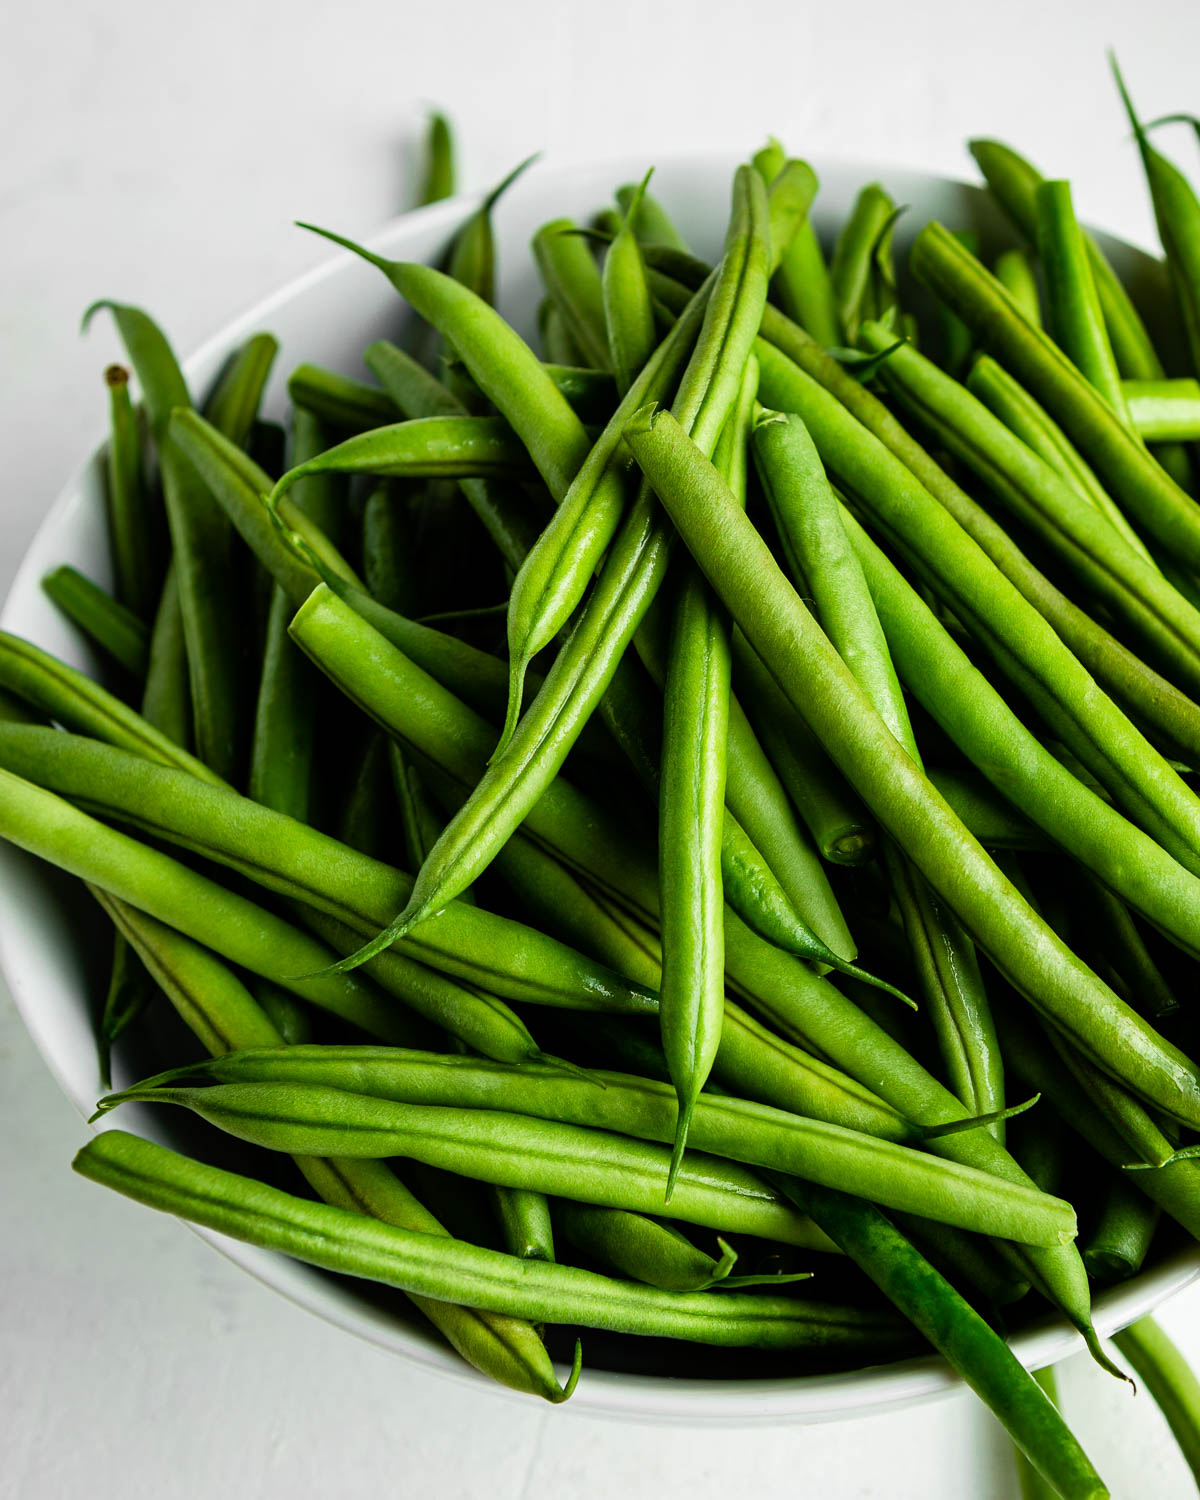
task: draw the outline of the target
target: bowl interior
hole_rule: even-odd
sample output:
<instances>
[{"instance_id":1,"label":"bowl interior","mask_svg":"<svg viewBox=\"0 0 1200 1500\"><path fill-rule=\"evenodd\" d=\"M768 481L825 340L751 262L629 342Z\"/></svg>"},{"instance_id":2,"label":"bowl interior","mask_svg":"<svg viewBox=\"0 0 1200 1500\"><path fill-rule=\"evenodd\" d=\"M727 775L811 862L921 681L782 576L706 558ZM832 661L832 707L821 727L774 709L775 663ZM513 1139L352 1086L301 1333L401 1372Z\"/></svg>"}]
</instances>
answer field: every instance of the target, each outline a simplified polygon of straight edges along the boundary
<instances>
[{"instance_id":1,"label":"bowl interior","mask_svg":"<svg viewBox=\"0 0 1200 1500\"><path fill-rule=\"evenodd\" d=\"M9 846L0 843L0 960L26 1025L60 1086L86 1118L99 1092L92 1021L108 955L104 929L78 885ZM958 1383L942 1361L930 1358L846 1374L746 1380L669 1378L586 1368L574 1405L628 1419L703 1421L829 1420L944 1393ZM362 377L361 350L372 340L402 332L405 313L382 275L341 252L229 325L186 362L192 389L204 390L230 351L250 333L267 327L278 336L283 350L265 400L268 416L286 413L285 373L304 359ZM112 578L104 510L103 448L97 444L51 509L18 572L0 623L91 673L100 665L40 591L39 580L52 565L69 562L103 583ZM404 1316L402 1297L381 1297L350 1282L206 1231L196 1231L249 1272L312 1312L450 1379L495 1390L442 1345L425 1323ZM626 159L566 170L540 163L522 177L497 208L500 307L520 330L533 335L539 291L527 244L539 223L564 213L585 221L619 183L642 177L644 161ZM878 178L909 211L900 219L896 236L901 265L908 239L930 217L981 231L986 245L1010 239L983 192L960 182L886 167L817 162L822 186L813 212L818 231L828 240L844 220L861 185ZM698 155L668 158L656 170L654 188L697 253L713 257L719 248L736 157ZM1096 1323L1102 1334L1127 1325L1200 1275L1200 1249L1191 1246L1096 1300ZM477 199L451 200L400 218L371 238L371 247L396 258L434 261ZM1107 236L1104 243L1146 310L1166 324L1167 297L1158 261ZM1031 1369L1055 1362L1080 1348L1079 1335L1050 1316L1014 1337L1013 1350ZM163 1112L122 1113L121 1126L164 1140Z\"/></svg>"}]
</instances>

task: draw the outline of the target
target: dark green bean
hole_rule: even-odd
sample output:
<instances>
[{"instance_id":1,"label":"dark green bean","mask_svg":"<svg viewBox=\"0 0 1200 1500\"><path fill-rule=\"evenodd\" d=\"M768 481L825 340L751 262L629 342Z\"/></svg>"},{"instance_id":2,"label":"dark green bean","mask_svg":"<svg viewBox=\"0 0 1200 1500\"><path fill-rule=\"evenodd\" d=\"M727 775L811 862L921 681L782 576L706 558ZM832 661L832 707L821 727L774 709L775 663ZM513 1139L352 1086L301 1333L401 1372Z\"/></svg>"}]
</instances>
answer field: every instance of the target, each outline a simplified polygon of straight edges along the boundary
<instances>
[{"instance_id":1,"label":"dark green bean","mask_svg":"<svg viewBox=\"0 0 1200 1500\"><path fill-rule=\"evenodd\" d=\"M394 402L384 390L305 362L294 369L288 379L288 393L295 406L309 412L330 426L360 432L395 423L399 414Z\"/></svg>"},{"instance_id":2,"label":"dark green bean","mask_svg":"<svg viewBox=\"0 0 1200 1500\"><path fill-rule=\"evenodd\" d=\"M170 563L165 574L161 596L151 632L142 701L142 715L151 726L184 750L190 749L192 742L192 714L184 632L175 567Z\"/></svg>"},{"instance_id":3,"label":"dark green bean","mask_svg":"<svg viewBox=\"0 0 1200 1500\"><path fill-rule=\"evenodd\" d=\"M875 1208L843 1193L790 1182L784 1189L801 1204L921 1332L986 1403L1024 1454L1051 1482L1059 1494L1072 1500L1107 1500L1108 1491L1050 1401L1001 1338Z\"/></svg>"},{"instance_id":4,"label":"dark green bean","mask_svg":"<svg viewBox=\"0 0 1200 1500\"><path fill-rule=\"evenodd\" d=\"M546 296L539 305L538 324L543 353L547 360L565 363L583 364L585 356L570 334L558 307Z\"/></svg>"},{"instance_id":5,"label":"dark green bean","mask_svg":"<svg viewBox=\"0 0 1200 1500\"><path fill-rule=\"evenodd\" d=\"M1133 1366L1162 1413L1194 1477L1200 1482L1200 1383L1179 1351L1152 1318L1146 1317L1113 1335L1113 1342Z\"/></svg>"},{"instance_id":6,"label":"dark green bean","mask_svg":"<svg viewBox=\"0 0 1200 1500\"><path fill-rule=\"evenodd\" d=\"M269 333L260 333L253 336L231 355L203 409L204 417L241 449L248 446L267 380L279 346L277 340Z\"/></svg>"},{"instance_id":7,"label":"dark green bean","mask_svg":"<svg viewBox=\"0 0 1200 1500\"><path fill-rule=\"evenodd\" d=\"M91 580L70 565L60 565L44 576L41 587L55 605L133 679L140 682L145 676L149 647L149 629L140 617Z\"/></svg>"},{"instance_id":8,"label":"dark green bean","mask_svg":"<svg viewBox=\"0 0 1200 1500\"><path fill-rule=\"evenodd\" d=\"M1021 1449L1014 1444L1014 1456L1016 1461L1021 1500L1058 1500L1060 1493L1030 1462ZM1054 1366L1047 1366L1030 1374L1052 1404L1057 1407L1059 1402Z\"/></svg>"},{"instance_id":9,"label":"dark green bean","mask_svg":"<svg viewBox=\"0 0 1200 1500\"><path fill-rule=\"evenodd\" d=\"M1151 1245L1161 1211L1124 1177L1109 1182L1104 1195L1098 1219L1089 1232L1082 1251L1085 1265L1093 1280L1109 1283L1125 1280L1139 1272Z\"/></svg>"},{"instance_id":10,"label":"dark green bean","mask_svg":"<svg viewBox=\"0 0 1200 1500\"><path fill-rule=\"evenodd\" d=\"M936 766L927 768L927 775L966 826L984 847L993 850L1040 850L1048 847L1045 838L1035 826L1007 801L996 794L983 778L962 767L951 770Z\"/></svg>"},{"instance_id":11,"label":"dark green bean","mask_svg":"<svg viewBox=\"0 0 1200 1500\"><path fill-rule=\"evenodd\" d=\"M702 1095L693 1114L694 1149L685 1152L669 1210L662 1206L676 1113L670 1089L652 1081L603 1072L574 1078L550 1068L498 1070L474 1059L373 1049L312 1047L238 1056L237 1063L201 1063L185 1072L209 1079L230 1075L243 1080L190 1088L156 1079L103 1099L101 1109L132 1100L184 1104L226 1130L272 1149L365 1157L409 1155L469 1176L605 1205L661 1213L695 1223L808 1245L808 1227L778 1211L778 1198L735 1161L778 1170L829 1186L837 1184L884 1205L964 1228L1038 1245L1066 1245L1075 1233L1074 1211L1065 1201L914 1149L743 1101ZM468 1098L468 1105L428 1101L430 1095ZM739 1220L730 1192L745 1196L745 1217ZM503 1106L515 1097L521 1104L515 1111Z\"/></svg>"},{"instance_id":12,"label":"dark green bean","mask_svg":"<svg viewBox=\"0 0 1200 1500\"><path fill-rule=\"evenodd\" d=\"M424 160L415 196L415 206L420 207L453 196L456 184L456 154L451 124L445 115L433 110L429 115L427 135L423 146Z\"/></svg>"},{"instance_id":13,"label":"dark green bean","mask_svg":"<svg viewBox=\"0 0 1200 1500\"><path fill-rule=\"evenodd\" d=\"M560 217L543 225L534 236L532 249L546 291L564 324L569 337L582 353L584 363L602 370L611 369L607 337L601 276L585 239L578 235L575 221Z\"/></svg>"},{"instance_id":14,"label":"dark green bean","mask_svg":"<svg viewBox=\"0 0 1200 1500\"><path fill-rule=\"evenodd\" d=\"M145 622L153 616L159 586L156 527L157 517L151 506L144 470L141 433L128 388L129 372L116 363L104 371L110 399L110 431L107 457L108 515L117 599Z\"/></svg>"},{"instance_id":15,"label":"dark green bean","mask_svg":"<svg viewBox=\"0 0 1200 1500\"><path fill-rule=\"evenodd\" d=\"M609 357L608 364L615 374L618 393L623 396L652 353L657 341L654 316L644 262L635 228L636 220L651 173L647 174L629 202L621 228L606 252L602 274L602 299Z\"/></svg>"},{"instance_id":16,"label":"dark green bean","mask_svg":"<svg viewBox=\"0 0 1200 1500\"><path fill-rule=\"evenodd\" d=\"M725 1285L737 1256L725 1245L719 1262L692 1245L680 1232L645 1215L561 1200L555 1204L554 1217L570 1242L578 1249L629 1278L670 1291L700 1291L717 1284Z\"/></svg>"},{"instance_id":17,"label":"dark green bean","mask_svg":"<svg viewBox=\"0 0 1200 1500\"><path fill-rule=\"evenodd\" d=\"M537 1321L562 1322L626 1332L685 1338L723 1346L865 1348L903 1345L904 1334L887 1316L801 1300L748 1294L671 1293L551 1263L531 1262L426 1233L414 1233L329 1206L304 1202L278 1190L193 1161L122 1131L108 1130L95 1137L74 1159L77 1172L149 1205L175 1213L241 1239L335 1270L399 1286L411 1293Z\"/></svg>"},{"instance_id":18,"label":"dark green bean","mask_svg":"<svg viewBox=\"0 0 1200 1500\"><path fill-rule=\"evenodd\" d=\"M105 1089L111 1088L111 1060L113 1047L128 1028L138 1019L153 1000L158 988L119 927L113 934L112 956L104 1003L97 1032L99 1075Z\"/></svg>"}]
</instances>

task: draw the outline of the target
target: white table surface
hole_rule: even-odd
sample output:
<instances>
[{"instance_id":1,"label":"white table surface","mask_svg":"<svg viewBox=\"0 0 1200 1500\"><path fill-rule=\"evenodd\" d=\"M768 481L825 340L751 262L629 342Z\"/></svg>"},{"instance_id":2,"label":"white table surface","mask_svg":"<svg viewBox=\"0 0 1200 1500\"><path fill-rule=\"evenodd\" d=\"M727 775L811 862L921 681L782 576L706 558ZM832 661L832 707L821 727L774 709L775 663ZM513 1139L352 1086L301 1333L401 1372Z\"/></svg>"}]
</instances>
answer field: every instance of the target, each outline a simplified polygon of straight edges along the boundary
<instances>
[{"instance_id":1,"label":"white table surface","mask_svg":"<svg viewBox=\"0 0 1200 1500\"><path fill-rule=\"evenodd\" d=\"M155 311L182 352L327 250L290 226L296 216L363 233L402 207L412 183L415 138L429 100L453 112L462 144L464 186L483 186L535 148L571 159L741 142L751 150L772 130L796 150L970 175L964 139L990 133L1024 148L1049 174L1071 176L1082 215L1144 243L1153 233L1140 173L1105 68L1104 47L1115 45L1144 114L1199 108L1200 9L1193 0L1011 0L1004 6L797 3L746 10L698 1L412 5L409 0L238 0L187 7L137 0L20 7L0 50L0 334L4 372L0 416L0 590L50 503L104 421L100 369L116 350L106 325L79 341L79 313L96 296L136 300ZM1006 1440L970 1396L830 1427L739 1430L629 1426L449 1387L295 1309L242 1274L177 1225L72 1177L67 1163L87 1131L50 1079L4 992L0 1013L0 1493L17 1497L325 1497L363 1493L478 1497L808 1496L825 1500L997 1500L1017 1493ZM1117 1496L1170 1500L1196 1493L1154 1407L1076 1358L1064 1367L1065 1406ZM1200 1291L1180 1297L1161 1319L1187 1353L1200 1361ZM1181 132L1171 146L1195 165L1194 143Z\"/></svg>"}]
</instances>

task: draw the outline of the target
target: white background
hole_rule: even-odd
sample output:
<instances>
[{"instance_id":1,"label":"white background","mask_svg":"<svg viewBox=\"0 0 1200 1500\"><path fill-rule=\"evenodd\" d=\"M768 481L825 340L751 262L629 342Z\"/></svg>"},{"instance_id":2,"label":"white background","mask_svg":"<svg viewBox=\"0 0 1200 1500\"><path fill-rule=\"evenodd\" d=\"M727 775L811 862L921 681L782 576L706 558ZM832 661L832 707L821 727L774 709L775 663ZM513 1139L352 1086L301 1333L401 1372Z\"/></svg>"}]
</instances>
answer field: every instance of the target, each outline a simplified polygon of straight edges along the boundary
<instances>
[{"instance_id":1,"label":"white background","mask_svg":"<svg viewBox=\"0 0 1200 1500\"><path fill-rule=\"evenodd\" d=\"M751 10L696 1L412 4L407 0L168 3L65 0L13 9L0 50L0 455L0 589L51 501L104 421L100 369L114 351L105 327L79 340L79 313L96 296L135 300L153 309L184 353L246 305L328 253L290 224L296 216L364 233L403 207L413 178L414 142L428 100L449 109L460 128L464 187L483 186L535 148L566 160L734 143L753 150L773 130L798 154L868 158L969 176L965 137L990 133L1021 147L1050 174L1071 176L1081 214L1140 243L1153 237L1144 190L1105 66L1104 47L1115 44L1144 114L1200 108L1200 9L1193 0L1008 1L1004 6L794 0ZM1007 1446L970 1397L828 1428L735 1430L628 1427L444 1385L290 1307L178 1227L71 1177L67 1163L86 1131L53 1084L4 995L0 1005L0 1492L16 1497L324 1497L361 1493L479 1497L722 1496L992 1500L1017 1494ZM1065 1369L1065 1404L1117 1496L1167 1499L1196 1493L1151 1406L1075 1359ZM1190 1356L1200 1361L1200 1295L1183 1296L1162 1319ZM1194 144L1180 133L1170 147L1195 165Z\"/></svg>"}]
</instances>

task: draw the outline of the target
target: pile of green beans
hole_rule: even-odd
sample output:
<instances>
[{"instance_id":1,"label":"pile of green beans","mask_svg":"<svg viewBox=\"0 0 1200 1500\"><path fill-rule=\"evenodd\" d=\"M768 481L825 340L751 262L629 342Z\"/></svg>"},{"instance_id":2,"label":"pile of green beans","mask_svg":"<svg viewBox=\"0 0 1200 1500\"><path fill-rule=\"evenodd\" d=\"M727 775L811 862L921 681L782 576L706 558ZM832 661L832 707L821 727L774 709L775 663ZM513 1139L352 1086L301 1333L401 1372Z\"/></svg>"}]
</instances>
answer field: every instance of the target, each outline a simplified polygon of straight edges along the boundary
<instances>
[{"instance_id":1,"label":"pile of green beans","mask_svg":"<svg viewBox=\"0 0 1200 1500\"><path fill-rule=\"evenodd\" d=\"M1092 1327L1091 1288L1132 1276L1184 1236L1200 1239L1200 1038L1188 1004L1200 958L1200 549L1192 449L1200 434L1200 199L1143 130L1123 85L1186 338L1185 360L1155 348L1142 311L1074 214L1070 189L993 140L970 147L1017 237L934 223L907 228L884 183L867 184L829 244L809 219L817 175L773 140L734 174L727 231L713 265L692 255L647 172L590 221L549 220L530 246L543 291L537 349L496 309L496 217L524 184L525 162L465 212L439 266L393 261L320 229L385 276L414 317L409 347L379 337L355 372L295 366L286 442L261 409L277 343L262 332L233 353L210 392L190 392L163 332L141 308L108 302L132 368L108 368L111 587L65 565L46 576L46 593L95 652L96 681L20 638L0 634L0 837L80 878L112 924L111 976L98 1032L98 1133L76 1170L141 1202L328 1269L398 1286L473 1366L504 1384L558 1402L581 1376L574 1329L661 1341L662 1368L688 1373L674 1340L750 1348L792 1374L881 1363L933 1346L992 1408L1019 1448L1027 1491L1084 1500L1108 1494L1042 1384L1021 1369L1000 1332L1057 1309L1116 1374ZM109 1128L110 1110L158 1103L189 1151L222 1130L245 1169L232 1173ZM1148 1332L1120 1342L1194 1448L1196 1392ZM433 115L419 201L454 192L454 138ZM150 1018L166 1006L194 1037L193 1052ZM153 1077L132 1066L172 1037Z\"/></svg>"}]
</instances>

